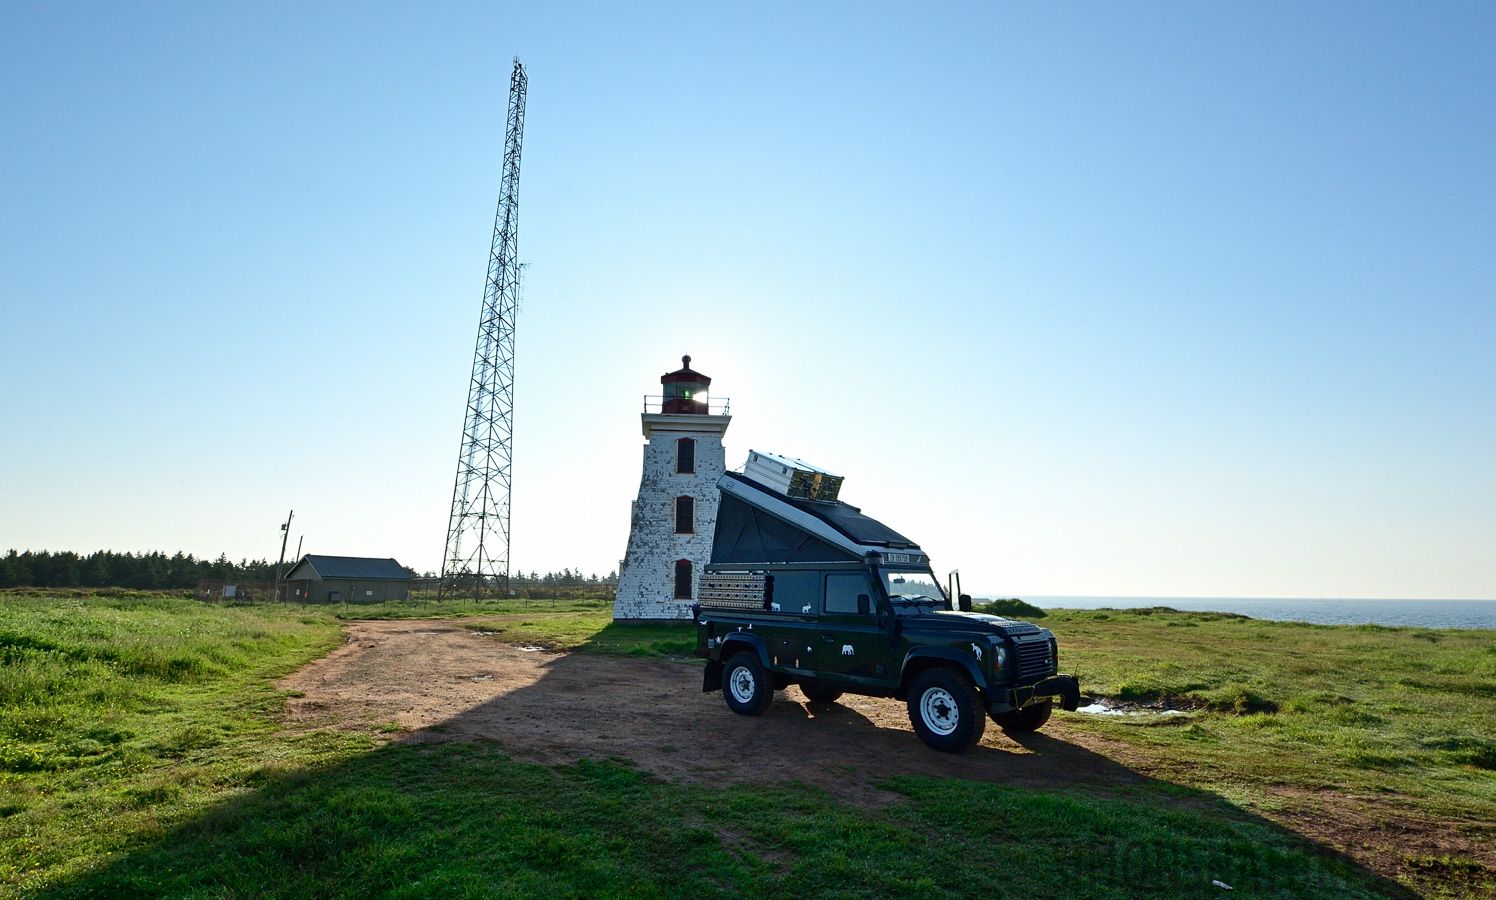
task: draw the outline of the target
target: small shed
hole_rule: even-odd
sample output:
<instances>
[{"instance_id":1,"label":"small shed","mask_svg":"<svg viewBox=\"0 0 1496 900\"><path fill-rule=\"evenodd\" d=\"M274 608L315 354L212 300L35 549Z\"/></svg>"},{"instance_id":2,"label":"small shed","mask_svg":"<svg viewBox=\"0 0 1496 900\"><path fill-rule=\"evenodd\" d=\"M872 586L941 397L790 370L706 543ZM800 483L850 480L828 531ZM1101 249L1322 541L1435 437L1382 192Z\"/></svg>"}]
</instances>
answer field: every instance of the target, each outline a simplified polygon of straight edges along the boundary
<instances>
[{"instance_id":1,"label":"small shed","mask_svg":"<svg viewBox=\"0 0 1496 900\"><path fill-rule=\"evenodd\" d=\"M373 558L315 555L307 554L285 576L286 581L308 581L307 602L321 602L374 603L408 599L412 575L394 558Z\"/></svg>"}]
</instances>

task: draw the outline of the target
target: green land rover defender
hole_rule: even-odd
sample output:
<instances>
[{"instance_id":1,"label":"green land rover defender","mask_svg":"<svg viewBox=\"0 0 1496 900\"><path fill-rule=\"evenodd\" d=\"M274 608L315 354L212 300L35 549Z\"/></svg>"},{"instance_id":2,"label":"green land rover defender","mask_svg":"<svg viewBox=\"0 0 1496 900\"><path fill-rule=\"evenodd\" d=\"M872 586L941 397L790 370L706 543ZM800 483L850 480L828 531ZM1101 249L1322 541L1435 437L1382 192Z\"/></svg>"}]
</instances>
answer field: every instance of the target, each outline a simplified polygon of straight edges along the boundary
<instances>
[{"instance_id":1,"label":"green land rover defender","mask_svg":"<svg viewBox=\"0 0 1496 900\"><path fill-rule=\"evenodd\" d=\"M1058 650L1053 633L1030 623L970 612L970 597L948 597L919 546L835 497L840 480L817 497L818 470L796 460L752 452L749 461L808 470L787 489L747 468L746 474L728 472L717 482L721 495L711 561L700 575L695 613L698 655L707 659L703 691L722 690L729 709L744 716L762 714L776 691L797 683L810 701L831 703L845 693L904 699L914 730L927 745L939 751L963 752L981 740L988 716L1010 735L1033 731L1046 723L1056 700L1067 711L1079 706L1078 679L1058 672Z\"/></svg>"}]
</instances>

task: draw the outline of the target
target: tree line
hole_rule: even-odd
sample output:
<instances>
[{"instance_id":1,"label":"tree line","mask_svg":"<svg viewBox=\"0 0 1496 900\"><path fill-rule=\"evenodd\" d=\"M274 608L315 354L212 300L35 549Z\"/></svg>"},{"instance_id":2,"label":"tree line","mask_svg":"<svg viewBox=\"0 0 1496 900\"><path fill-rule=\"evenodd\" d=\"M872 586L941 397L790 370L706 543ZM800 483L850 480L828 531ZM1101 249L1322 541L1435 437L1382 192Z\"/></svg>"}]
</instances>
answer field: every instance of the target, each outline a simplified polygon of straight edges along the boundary
<instances>
[{"instance_id":1,"label":"tree line","mask_svg":"<svg viewBox=\"0 0 1496 900\"><path fill-rule=\"evenodd\" d=\"M618 577L616 572L611 572L606 576L600 576L594 573L589 575L577 570L566 568L559 572L549 572L542 574L537 571L526 572L519 568L510 573L511 584L546 587L580 587L616 585ZM430 571L417 575L412 571L413 576L428 579L436 579L440 577L437 572Z\"/></svg>"},{"instance_id":2,"label":"tree line","mask_svg":"<svg viewBox=\"0 0 1496 900\"><path fill-rule=\"evenodd\" d=\"M158 551L136 554L101 550L87 555L71 552L29 551L21 552L11 549L0 561L0 588L21 587L50 588L108 588L113 587L148 590L191 589L204 580L243 581L267 581L274 580L276 565L268 560L242 560L235 563L222 554L215 560L201 559L180 551L170 556ZM517 571L511 575L514 582L547 587L577 587L611 585L617 582L616 572L604 577L566 568L559 572ZM284 570L289 571L295 561L288 561ZM412 577L418 573L406 566ZM425 577L435 577L436 573L428 572Z\"/></svg>"},{"instance_id":3,"label":"tree line","mask_svg":"<svg viewBox=\"0 0 1496 900\"><path fill-rule=\"evenodd\" d=\"M149 590L194 588L200 580L274 580L276 565L266 560L242 560L235 564L222 553L216 560L200 559L180 551L171 556L158 551L136 554L101 550L87 555L70 552L30 551L18 552L12 548L0 561L0 587L80 587L99 588L114 587Z\"/></svg>"},{"instance_id":4,"label":"tree line","mask_svg":"<svg viewBox=\"0 0 1496 900\"><path fill-rule=\"evenodd\" d=\"M611 572L605 577L600 578L597 574L585 575L579 570L574 571L567 568L559 572L549 572L542 575L536 570L526 574L522 569L511 573L511 581L532 585L551 587L573 587L607 585L617 584L617 572Z\"/></svg>"}]
</instances>

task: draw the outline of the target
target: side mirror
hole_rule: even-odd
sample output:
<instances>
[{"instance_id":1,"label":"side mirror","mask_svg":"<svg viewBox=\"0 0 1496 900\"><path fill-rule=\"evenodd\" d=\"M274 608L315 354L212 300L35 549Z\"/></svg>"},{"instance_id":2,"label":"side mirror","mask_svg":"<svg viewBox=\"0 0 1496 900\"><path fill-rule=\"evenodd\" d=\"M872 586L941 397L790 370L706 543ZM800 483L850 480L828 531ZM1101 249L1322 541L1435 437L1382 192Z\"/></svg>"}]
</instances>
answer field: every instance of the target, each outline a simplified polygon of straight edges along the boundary
<instances>
[{"instance_id":1,"label":"side mirror","mask_svg":"<svg viewBox=\"0 0 1496 900\"><path fill-rule=\"evenodd\" d=\"M859 594L857 598L857 610L859 615L867 615L870 613L871 605L870 595L866 594Z\"/></svg>"},{"instance_id":2,"label":"side mirror","mask_svg":"<svg viewBox=\"0 0 1496 900\"><path fill-rule=\"evenodd\" d=\"M972 597L968 594L961 594L958 599L960 611L969 612L972 610Z\"/></svg>"}]
</instances>

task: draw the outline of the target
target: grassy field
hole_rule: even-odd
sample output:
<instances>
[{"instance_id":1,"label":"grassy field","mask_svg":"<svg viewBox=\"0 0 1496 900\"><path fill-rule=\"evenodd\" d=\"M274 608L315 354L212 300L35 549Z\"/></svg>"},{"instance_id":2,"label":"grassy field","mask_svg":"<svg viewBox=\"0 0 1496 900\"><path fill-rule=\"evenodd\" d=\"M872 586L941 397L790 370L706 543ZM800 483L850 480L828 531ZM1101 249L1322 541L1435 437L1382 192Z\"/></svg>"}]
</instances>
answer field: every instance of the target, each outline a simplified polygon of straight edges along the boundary
<instances>
[{"instance_id":1,"label":"grassy field","mask_svg":"<svg viewBox=\"0 0 1496 900\"><path fill-rule=\"evenodd\" d=\"M1496 871L1490 849L1496 841L1496 632L1277 623L1229 615L1147 610L1051 610L1043 623L1061 635L1062 667L1076 671L1089 691L1123 702L1198 710L1190 714L1083 718L1083 728L1124 745L1123 759L1153 777L1210 790L1234 802L1306 828L1327 816L1358 818L1387 869L1428 890L1496 897ZM1457 853L1413 852L1410 836L1438 831L1469 847L1487 848L1484 862Z\"/></svg>"},{"instance_id":2,"label":"grassy field","mask_svg":"<svg viewBox=\"0 0 1496 900\"><path fill-rule=\"evenodd\" d=\"M299 733L281 729L274 679L340 643L337 615L400 617L431 609L222 607L160 597L0 598L0 890L6 896L547 897L878 897L1160 897L1221 895L1210 880L1229 882L1244 897L1399 896L1405 889L1272 824L1343 801L1386 821L1440 822L1478 846L1496 837L1496 775L1489 722L1496 720L1496 634L1299 626L1189 613L1052 611L1044 623L1060 633L1064 668L1079 671L1087 688L1118 701L1190 708L1188 714L1061 718L1158 784L1113 798L1042 792L958 780L898 779L885 785L907 799L880 809L855 808L806 786L710 788L664 782L622 760L592 760L551 768L511 760L495 743L381 744L377 736L331 728ZM593 652L669 658L690 651L689 630L611 625L596 602L508 602L439 612L489 618L471 626L504 639ZM1489 896L1496 882L1485 863L1458 853L1402 857L1384 868L1424 895Z\"/></svg>"}]
</instances>

